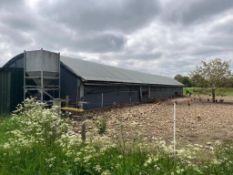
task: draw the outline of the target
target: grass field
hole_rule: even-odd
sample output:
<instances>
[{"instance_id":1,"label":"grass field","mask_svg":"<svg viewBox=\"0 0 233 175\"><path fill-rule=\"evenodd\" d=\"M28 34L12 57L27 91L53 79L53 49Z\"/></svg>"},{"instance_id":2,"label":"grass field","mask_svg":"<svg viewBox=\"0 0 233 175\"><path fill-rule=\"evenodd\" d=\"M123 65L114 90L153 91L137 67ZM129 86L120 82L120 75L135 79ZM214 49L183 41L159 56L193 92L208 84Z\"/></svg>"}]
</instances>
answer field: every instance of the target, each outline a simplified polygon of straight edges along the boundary
<instances>
[{"instance_id":1,"label":"grass field","mask_svg":"<svg viewBox=\"0 0 233 175\"><path fill-rule=\"evenodd\" d=\"M183 91L184 95L185 95L189 94L186 92L189 92L193 94L194 95L211 95L211 88L206 88L190 87L185 87ZM216 95L219 96L233 96L233 88L217 88L216 91Z\"/></svg>"},{"instance_id":2,"label":"grass field","mask_svg":"<svg viewBox=\"0 0 233 175\"><path fill-rule=\"evenodd\" d=\"M83 125L81 132L74 132L76 123L69 118L61 117L57 114L57 109L45 109L39 104L29 99L17 115L6 118L0 120L0 175L24 175L39 174L48 175L52 174L77 175L140 175L165 175L163 174L172 175L178 174L187 175L204 175L208 174L217 175L233 174L233 147L232 143L222 144L217 143L209 145L192 144L186 145L179 145L174 155L172 145L160 139L149 142L150 143L135 139L130 141L126 140L123 125L126 120L120 120L115 124L119 126L118 135L114 133L114 140L107 137L103 128L104 124L99 123L95 126L97 131L100 135L92 135L89 131L88 120ZM98 132L101 128L102 132Z\"/></svg>"}]
</instances>

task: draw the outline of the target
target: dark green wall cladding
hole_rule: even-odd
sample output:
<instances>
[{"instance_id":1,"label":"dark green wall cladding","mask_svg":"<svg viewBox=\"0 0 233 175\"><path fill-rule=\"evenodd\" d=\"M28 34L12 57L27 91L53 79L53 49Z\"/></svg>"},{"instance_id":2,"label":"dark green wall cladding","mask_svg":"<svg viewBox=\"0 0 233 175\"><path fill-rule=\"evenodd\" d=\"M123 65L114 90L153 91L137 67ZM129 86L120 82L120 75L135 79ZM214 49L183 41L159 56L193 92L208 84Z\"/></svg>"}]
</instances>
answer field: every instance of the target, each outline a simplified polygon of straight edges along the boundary
<instances>
[{"instance_id":1,"label":"dark green wall cladding","mask_svg":"<svg viewBox=\"0 0 233 175\"><path fill-rule=\"evenodd\" d=\"M10 112L10 80L11 76L10 72L0 71L0 114L6 114Z\"/></svg>"},{"instance_id":2,"label":"dark green wall cladding","mask_svg":"<svg viewBox=\"0 0 233 175\"><path fill-rule=\"evenodd\" d=\"M11 111L15 110L17 105L23 101L23 69L19 69L15 68L17 69L13 69L13 71L11 71L11 90L10 105L10 109Z\"/></svg>"},{"instance_id":3,"label":"dark green wall cladding","mask_svg":"<svg viewBox=\"0 0 233 175\"><path fill-rule=\"evenodd\" d=\"M21 69L13 68L15 69L1 70L0 73L0 115L9 113L14 110L15 110L17 105L22 102L23 98L23 70Z\"/></svg>"},{"instance_id":4,"label":"dark green wall cladding","mask_svg":"<svg viewBox=\"0 0 233 175\"><path fill-rule=\"evenodd\" d=\"M78 101L80 100L79 93L79 88L78 84L80 84L80 81L78 77L68 70L62 65L61 66L61 70L60 74L61 80L60 78L61 98L64 99L65 99L67 95L69 98L69 104L72 106L76 106Z\"/></svg>"}]
</instances>

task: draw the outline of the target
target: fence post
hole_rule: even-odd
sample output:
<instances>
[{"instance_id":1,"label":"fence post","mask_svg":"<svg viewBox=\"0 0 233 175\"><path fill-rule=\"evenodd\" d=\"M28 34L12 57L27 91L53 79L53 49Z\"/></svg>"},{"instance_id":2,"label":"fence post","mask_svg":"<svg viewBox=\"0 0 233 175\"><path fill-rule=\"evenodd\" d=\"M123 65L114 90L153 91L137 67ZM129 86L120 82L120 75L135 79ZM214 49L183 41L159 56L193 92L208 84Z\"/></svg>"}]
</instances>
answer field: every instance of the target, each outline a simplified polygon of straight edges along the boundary
<instances>
[{"instance_id":1,"label":"fence post","mask_svg":"<svg viewBox=\"0 0 233 175\"><path fill-rule=\"evenodd\" d=\"M174 103L173 116L173 145L174 157L176 153L176 102Z\"/></svg>"},{"instance_id":2,"label":"fence post","mask_svg":"<svg viewBox=\"0 0 233 175\"><path fill-rule=\"evenodd\" d=\"M59 99L54 99L53 102L53 108L56 112L58 115L59 117L61 114L61 100Z\"/></svg>"},{"instance_id":3,"label":"fence post","mask_svg":"<svg viewBox=\"0 0 233 175\"><path fill-rule=\"evenodd\" d=\"M69 105L69 96L65 96L65 107L68 107Z\"/></svg>"},{"instance_id":4,"label":"fence post","mask_svg":"<svg viewBox=\"0 0 233 175\"><path fill-rule=\"evenodd\" d=\"M103 109L104 96L103 92L101 95L101 106Z\"/></svg>"}]
</instances>

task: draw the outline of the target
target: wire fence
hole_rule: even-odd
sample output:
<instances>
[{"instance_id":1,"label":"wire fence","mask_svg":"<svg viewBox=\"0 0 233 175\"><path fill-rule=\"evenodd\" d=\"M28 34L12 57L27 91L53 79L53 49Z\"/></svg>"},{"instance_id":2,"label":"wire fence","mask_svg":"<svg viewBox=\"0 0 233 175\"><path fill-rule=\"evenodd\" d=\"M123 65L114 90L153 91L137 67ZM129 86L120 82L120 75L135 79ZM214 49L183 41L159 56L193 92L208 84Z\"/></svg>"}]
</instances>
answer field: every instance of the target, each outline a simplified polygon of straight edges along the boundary
<instances>
[{"instance_id":1,"label":"wire fence","mask_svg":"<svg viewBox=\"0 0 233 175\"><path fill-rule=\"evenodd\" d=\"M89 109L93 108L97 108L107 106L117 105L122 104L127 104L138 103L139 101L139 95L138 91L119 91L117 92L110 92L93 94L89 94L85 95L84 102L85 100L84 108Z\"/></svg>"}]
</instances>

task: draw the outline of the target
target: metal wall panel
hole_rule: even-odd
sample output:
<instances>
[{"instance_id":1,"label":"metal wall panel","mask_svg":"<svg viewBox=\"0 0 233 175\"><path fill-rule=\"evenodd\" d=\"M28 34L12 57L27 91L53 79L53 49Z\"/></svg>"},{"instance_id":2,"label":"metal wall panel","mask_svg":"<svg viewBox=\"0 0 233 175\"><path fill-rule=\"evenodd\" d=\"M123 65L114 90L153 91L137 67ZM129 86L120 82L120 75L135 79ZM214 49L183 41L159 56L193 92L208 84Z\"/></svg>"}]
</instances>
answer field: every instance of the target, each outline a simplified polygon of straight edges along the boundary
<instances>
[{"instance_id":1,"label":"metal wall panel","mask_svg":"<svg viewBox=\"0 0 233 175\"><path fill-rule=\"evenodd\" d=\"M151 87L150 95L151 99L160 100L169 99L167 98L178 96L182 96L182 87L174 87L164 86L166 87L160 86L162 87L156 86L158 87Z\"/></svg>"},{"instance_id":2,"label":"metal wall panel","mask_svg":"<svg viewBox=\"0 0 233 175\"><path fill-rule=\"evenodd\" d=\"M60 76L61 84L60 82L61 93L61 97L62 99L66 99L67 95L69 98L69 104L74 106L77 105L80 100L80 93L79 95L80 87L80 79L78 77L68 70L63 66L61 64L61 71Z\"/></svg>"},{"instance_id":3,"label":"metal wall panel","mask_svg":"<svg viewBox=\"0 0 233 175\"><path fill-rule=\"evenodd\" d=\"M142 99L140 99L140 90L140 86L129 86L125 85L119 86L107 86L101 85L103 86L85 86L85 90L84 101L87 103L84 105L84 109L89 109L98 108L106 106L111 106L117 104L126 104L142 102L146 102L150 100L164 100L177 95L183 95L179 92L182 92L182 87L173 87L165 86L167 87L158 86L152 87L154 86L144 86L141 88L142 90Z\"/></svg>"},{"instance_id":4,"label":"metal wall panel","mask_svg":"<svg viewBox=\"0 0 233 175\"><path fill-rule=\"evenodd\" d=\"M36 50L38 51L26 51L25 54L25 71L28 72L42 71L51 72L59 72L60 61L60 57L59 54L51 52L40 50Z\"/></svg>"},{"instance_id":5,"label":"metal wall panel","mask_svg":"<svg viewBox=\"0 0 233 175\"><path fill-rule=\"evenodd\" d=\"M6 114L10 112L10 72L0 71L0 115Z\"/></svg>"},{"instance_id":6,"label":"metal wall panel","mask_svg":"<svg viewBox=\"0 0 233 175\"><path fill-rule=\"evenodd\" d=\"M43 50L37 50L35 51L25 51L24 53L24 57L25 61L24 62L25 67L24 72L25 81L24 82L24 93L25 91L24 97L26 98L32 96L36 96L40 101L47 102L51 102L55 99L60 97L60 54Z\"/></svg>"},{"instance_id":7,"label":"metal wall panel","mask_svg":"<svg viewBox=\"0 0 233 175\"><path fill-rule=\"evenodd\" d=\"M14 69L16 68L12 69L0 71L0 114L5 114L9 113L14 110L15 110L17 105L23 101L23 70L21 69Z\"/></svg>"},{"instance_id":8,"label":"metal wall panel","mask_svg":"<svg viewBox=\"0 0 233 175\"><path fill-rule=\"evenodd\" d=\"M139 98L139 88L132 86L85 86L85 91L84 100L86 103L85 105L84 103L84 108L87 109L98 108L106 106L118 105L123 104L137 103L140 101Z\"/></svg>"},{"instance_id":9,"label":"metal wall panel","mask_svg":"<svg viewBox=\"0 0 233 175\"><path fill-rule=\"evenodd\" d=\"M101 100L102 94L89 94L84 96L84 101L87 103L83 104L83 108L86 109L87 109L101 108Z\"/></svg>"},{"instance_id":10,"label":"metal wall panel","mask_svg":"<svg viewBox=\"0 0 233 175\"><path fill-rule=\"evenodd\" d=\"M16 57L18 58L14 60L16 61L13 61L8 65L5 67L12 68L24 68L23 54L21 54Z\"/></svg>"},{"instance_id":11,"label":"metal wall panel","mask_svg":"<svg viewBox=\"0 0 233 175\"><path fill-rule=\"evenodd\" d=\"M13 69L11 70L11 74L10 91L10 111L12 111L16 109L16 106L24 100L23 93L23 69Z\"/></svg>"}]
</instances>

